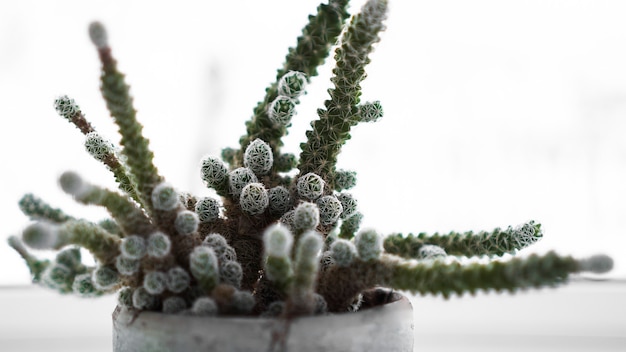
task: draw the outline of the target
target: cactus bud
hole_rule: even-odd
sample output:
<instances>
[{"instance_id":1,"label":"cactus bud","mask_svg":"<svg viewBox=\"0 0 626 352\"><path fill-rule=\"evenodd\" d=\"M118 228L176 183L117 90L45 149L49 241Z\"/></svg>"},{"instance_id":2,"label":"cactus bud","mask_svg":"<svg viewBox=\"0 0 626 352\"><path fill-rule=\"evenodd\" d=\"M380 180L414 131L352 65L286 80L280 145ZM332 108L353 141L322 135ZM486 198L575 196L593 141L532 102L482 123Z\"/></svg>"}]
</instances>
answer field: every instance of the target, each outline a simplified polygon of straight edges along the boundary
<instances>
[{"instance_id":1,"label":"cactus bud","mask_svg":"<svg viewBox=\"0 0 626 352\"><path fill-rule=\"evenodd\" d=\"M445 258L447 255L444 248L441 247L436 245L430 245L426 244L426 245L421 246L418 251L418 258L420 259L424 259L428 260L432 259Z\"/></svg>"},{"instance_id":2,"label":"cactus bud","mask_svg":"<svg viewBox=\"0 0 626 352\"><path fill-rule=\"evenodd\" d=\"M148 237L147 244L147 254L152 257L158 258L162 258L166 256L170 253L171 247L171 242L168 236L162 232L158 231L153 233Z\"/></svg>"},{"instance_id":3,"label":"cactus bud","mask_svg":"<svg viewBox=\"0 0 626 352\"><path fill-rule=\"evenodd\" d=\"M383 110L382 106L378 100L373 102L367 102L362 104L358 106L358 111L361 121L366 122L375 122L383 117Z\"/></svg>"},{"instance_id":4,"label":"cactus bud","mask_svg":"<svg viewBox=\"0 0 626 352\"><path fill-rule=\"evenodd\" d=\"M280 78L278 85L278 95L285 96L294 99L298 97L304 93L307 80L306 76L304 73L297 71L289 71Z\"/></svg>"},{"instance_id":5,"label":"cactus bud","mask_svg":"<svg viewBox=\"0 0 626 352\"><path fill-rule=\"evenodd\" d=\"M123 238L120 244L120 250L122 255L127 258L137 260L142 258L146 253L146 243L145 239L136 235L132 235L127 237Z\"/></svg>"},{"instance_id":6,"label":"cactus bud","mask_svg":"<svg viewBox=\"0 0 626 352\"><path fill-rule=\"evenodd\" d=\"M307 173L299 178L297 182L297 191L300 196L306 199L311 200L315 200L323 194L325 182L320 176L314 173Z\"/></svg>"},{"instance_id":7,"label":"cactus bud","mask_svg":"<svg viewBox=\"0 0 626 352\"><path fill-rule=\"evenodd\" d=\"M346 190L352 188L356 185L357 179L357 175L355 171L352 171L340 169L335 172L334 177L334 182L335 190L338 191Z\"/></svg>"},{"instance_id":8,"label":"cactus bud","mask_svg":"<svg viewBox=\"0 0 626 352\"><path fill-rule=\"evenodd\" d=\"M342 206L342 212L339 218L346 219L351 216L356 213L358 204L357 200L349 193L341 193L337 195L337 198L340 202Z\"/></svg>"},{"instance_id":9,"label":"cactus bud","mask_svg":"<svg viewBox=\"0 0 626 352\"><path fill-rule=\"evenodd\" d=\"M140 261L137 259L131 259L122 255L116 256L115 266L118 272L122 275L129 276L133 275L139 271Z\"/></svg>"},{"instance_id":10,"label":"cactus bud","mask_svg":"<svg viewBox=\"0 0 626 352\"><path fill-rule=\"evenodd\" d=\"M162 303L162 312L166 314L175 314L179 313L187 308L186 301L181 297L173 296L165 299Z\"/></svg>"},{"instance_id":11,"label":"cactus bud","mask_svg":"<svg viewBox=\"0 0 626 352\"><path fill-rule=\"evenodd\" d=\"M291 278L293 271L290 257L293 240L293 236L286 226L279 223L267 228L264 233L264 245L266 258L265 267L265 274L269 280L274 282L280 287L284 289Z\"/></svg>"},{"instance_id":12,"label":"cactus bud","mask_svg":"<svg viewBox=\"0 0 626 352\"><path fill-rule=\"evenodd\" d=\"M218 260L213 249L206 246L195 247L190 256L190 269L191 273L197 280L203 289L212 289L219 281L219 277Z\"/></svg>"},{"instance_id":13,"label":"cactus bud","mask_svg":"<svg viewBox=\"0 0 626 352\"><path fill-rule=\"evenodd\" d=\"M156 297L147 292L147 291L144 287L140 287L133 291L132 297L132 301L133 305L136 309L143 310L149 309L155 307L157 303Z\"/></svg>"},{"instance_id":14,"label":"cactus bud","mask_svg":"<svg viewBox=\"0 0 626 352\"><path fill-rule=\"evenodd\" d=\"M184 210L179 212L178 211L175 221L175 228L178 233L182 235L188 235L193 233L197 231L199 223L198 217L196 213L188 210Z\"/></svg>"},{"instance_id":15,"label":"cactus bud","mask_svg":"<svg viewBox=\"0 0 626 352\"><path fill-rule=\"evenodd\" d=\"M233 197L238 198L240 195L244 187L251 183L258 183L258 180L254 173L250 169L245 167L241 167L234 170L229 173L229 188L230 192Z\"/></svg>"},{"instance_id":16,"label":"cactus bud","mask_svg":"<svg viewBox=\"0 0 626 352\"><path fill-rule=\"evenodd\" d=\"M77 173L70 171L65 171L59 179L59 183L63 191L79 199L87 193L91 189L91 185L83 181L82 177L80 177Z\"/></svg>"},{"instance_id":17,"label":"cactus bud","mask_svg":"<svg viewBox=\"0 0 626 352\"><path fill-rule=\"evenodd\" d=\"M62 292L68 292L72 287L74 275L71 269L64 265L59 263L53 263L45 269L42 276L42 280L44 284L51 288L58 290Z\"/></svg>"},{"instance_id":18,"label":"cactus bud","mask_svg":"<svg viewBox=\"0 0 626 352\"><path fill-rule=\"evenodd\" d=\"M106 291L111 289L117 285L119 281L119 277L118 272L111 268L107 266L98 266L92 273L92 279L95 287L100 290Z\"/></svg>"},{"instance_id":19,"label":"cactus bud","mask_svg":"<svg viewBox=\"0 0 626 352\"><path fill-rule=\"evenodd\" d=\"M90 297L99 296L101 293L95 286L93 282L92 275L88 273L84 273L86 274L77 275L74 279L72 286L72 291L84 297Z\"/></svg>"},{"instance_id":20,"label":"cactus bud","mask_svg":"<svg viewBox=\"0 0 626 352\"><path fill-rule=\"evenodd\" d=\"M241 266L238 262L234 261L227 261L220 266L220 274L221 282L227 284L231 285L239 289L241 285L241 281L243 277L243 272Z\"/></svg>"},{"instance_id":21,"label":"cactus bud","mask_svg":"<svg viewBox=\"0 0 626 352\"><path fill-rule=\"evenodd\" d=\"M269 205L269 197L267 191L262 183L250 183L243 188L241 192L239 202L242 210L251 215L257 215L263 213Z\"/></svg>"},{"instance_id":22,"label":"cactus bud","mask_svg":"<svg viewBox=\"0 0 626 352\"><path fill-rule=\"evenodd\" d=\"M608 272L613 269L613 259L607 255L601 254L592 256L586 259L579 260L580 271L586 271L595 273L600 274Z\"/></svg>"},{"instance_id":23,"label":"cactus bud","mask_svg":"<svg viewBox=\"0 0 626 352\"><path fill-rule=\"evenodd\" d=\"M355 244L360 258L364 261L369 261L374 260L379 258L382 252L383 246L382 236L379 235L376 231L371 229L367 229L362 231L358 233L355 239Z\"/></svg>"},{"instance_id":24,"label":"cactus bud","mask_svg":"<svg viewBox=\"0 0 626 352\"><path fill-rule=\"evenodd\" d=\"M157 271L152 271L145 274L143 282L143 288L150 294L154 295L158 295L162 293L167 287L167 283L168 277L165 273Z\"/></svg>"},{"instance_id":25,"label":"cactus bud","mask_svg":"<svg viewBox=\"0 0 626 352\"><path fill-rule=\"evenodd\" d=\"M285 187L281 186L271 188L268 192L269 202L269 208L271 213L276 214L283 214L287 212L291 207L291 203L289 191Z\"/></svg>"},{"instance_id":26,"label":"cactus bud","mask_svg":"<svg viewBox=\"0 0 626 352\"><path fill-rule=\"evenodd\" d=\"M320 215L319 208L314 203L304 202L299 204L294 213L293 224L294 228L300 230L304 230L315 229L318 225L320 221Z\"/></svg>"},{"instance_id":27,"label":"cactus bud","mask_svg":"<svg viewBox=\"0 0 626 352\"><path fill-rule=\"evenodd\" d=\"M361 224L363 218L363 214L357 210L354 214L344 219L341 226L340 233L340 237L351 238L358 230Z\"/></svg>"},{"instance_id":28,"label":"cactus bud","mask_svg":"<svg viewBox=\"0 0 626 352\"><path fill-rule=\"evenodd\" d=\"M125 307L130 308L133 306L133 289L130 287L126 286L121 289L118 293L118 305Z\"/></svg>"},{"instance_id":29,"label":"cactus bud","mask_svg":"<svg viewBox=\"0 0 626 352\"><path fill-rule=\"evenodd\" d=\"M256 175L261 176L267 174L271 170L273 163L273 155L271 147L264 141L258 138L257 138L248 145L243 156L244 166L252 170Z\"/></svg>"},{"instance_id":30,"label":"cactus bud","mask_svg":"<svg viewBox=\"0 0 626 352\"><path fill-rule=\"evenodd\" d=\"M293 243L293 236L287 227L279 223L277 223L267 228L264 233L264 247L267 256L280 257L289 257Z\"/></svg>"},{"instance_id":31,"label":"cactus bud","mask_svg":"<svg viewBox=\"0 0 626 352\"><path fill-rule=\"evenodd\" d=\"M191 310L192 314L196 315L205 316L213 316L218 313L218 309L217 305L213 299L209 297L200 297L195 300L192 306Z\"/></svg>"},{"instance_id":32,"label":"cactus bud","mask_svg":"<svg viewBox=\"0 0 626 352\"><path fill-rule=\"evenodd\" d=\"M201 176L202 180L206 182L207 186L214 188L219 187L227 180L228 176L228 170L222 160L216 157L208 156L203 159L201 165Z\"/></svg>"},{"instance_id":33,"label":"cactus bud","mask_svg":"<svg viewBox=\"0 0 626 352\"><path fill-rule=\"evenodd\" d=\"M108 47L108 38L106 30L103 24L99 22L95 21L89 25L89 35L92 42L98 49L102 49Z\"/></svg>"},{"instance_id":34,"label":"cactus bud","mask_svg":"<svg viewBox=\"0 0 626 352\"><path fill-rule=\"evenodd\" d=\"M61 241L60 240L58 230L58 226L50 223L42 222L37 222L30 225L22 232L22 241L33 249L52 249L59 245Z\"/></svg>"},{"instance_id":35,"label":"cactus bud","mask_svg":"<svg viewBox=\"0 0 626 352\"><path fill-rule=\"evenodd\" d=\"M339 218L343 211L343 208L341 203L335 196L330 195L321 197L316 200L316 205L318 206L320 215L320 223L323 225L330 225L335 223Z\"/></svg>"},{"instance_id":36,"label":"cactus bud","mask_svg":"<svg viewBox=\"0 0 626 352\"><path fill-rule=\"evenodd\" d=\"M511 239L517 242L515 245L516 248L524 248L538 241L543 235L541 231L540 224L536 224L533 220L514 229L510 229L513 235Z\"/></svg>"},{"instance_id":37,"label":"cactus bud","mask_svg":"<svg viewBox=\"0 0 626 352\"><path fill-rule=\"evenodd\" d=\"M268 108L268 117L271 122L276 125L281 126L288 126L296 112L295 108L297 104L291 98L284 96L279 96L274 99Z\"/></svg>"},{"instance_id":38,"label":"cactus bud","mask_svg":"<svg viewBox=\"0 0 626 352\"><path fill-rule=\"evenodd\" d=\"M66 94L55 99L54 104L55 109L59 115L69 120L71 120L75 114L80 112L80 107L75 103L74 99L69 98Z\"/></svg>"},{"instance_id":39,"label":"cactus bud","mask_svg":"<svg viewBox=\"0 0 626 352\"><path fill-rule=\"evenodd\" d=\"M353 262L357 255L357 249L353 243L344 239L337 239L330 247L333 259L336 264L341 267L347 267Z\"/></svg>"},{"instance_id":40,"label":"cactus bud","mask_svg":"<svg viewBox=\"0 0 626 352\"><path fill-rule=\"evenodd\" d=\"M281 223L287 226L288 228L293 229L294 229L294 222L295 210L290 210L281 216L280 220L279 218L280 223Z\"/></svg>"},{"instance_id":41,"label":"cactus bud","mask_svg":"<svg viewBox=\"0 0 626 352\"><path fill-rule=\"evenodd\" d=\"M195 210L201 223L209 223L219 218L220 212L220 205L218 201L210 197L206 197L201 199L196 203Z\"/></svg>"},{"instance_id":42,"label":"cactus bud","mask_svg":"<svg viewBox=\"0 0 626 352\"><path fill-rule=\"evenodd\" d=\"M97 160L102 161L109 155L114 154L115 150L114 144L104 138L96 132L90 132L86 135L84 144L86 151L93 157Z\"/></svg>"},{"instance_id":43,"label":"cactus bud","mask_svg":"<svg viewBox=\"0 0 626 352\"><path fill-rule=\"evenodd\" d=\"M174 210L180 206L180 199L178 194L174 188L168 183L162 182L155 187L152 192L151 197L152 203L155 209L160 210L166 211L170 211Z\"/></svg>"},{"instance_id":44,"label":"cactus bud","mask_svg":"<svg viewBox=\"0 0 626 352\"><path fill-rule=\"evenodd\" d=\"M170 269L167 273L167 277L166 284L168 290L174 293L180 293L187 289L190 285L191 279L189 275L186 270L181 267L175 267Z\"/></svg>"},{"instance_id":45,"label":"cactus bud","mask_svg":"<svg viewBox=\"0 0 626 352\"><path fill-rule=\"evenodd\" d=\"M233 261L237 259L235 250L228 244L225 238L221 235L216 233L212 233L207 236L203 241L203 245L211 247L214 251L217 257L220 262Z\"/></svg>"}]
</instances>

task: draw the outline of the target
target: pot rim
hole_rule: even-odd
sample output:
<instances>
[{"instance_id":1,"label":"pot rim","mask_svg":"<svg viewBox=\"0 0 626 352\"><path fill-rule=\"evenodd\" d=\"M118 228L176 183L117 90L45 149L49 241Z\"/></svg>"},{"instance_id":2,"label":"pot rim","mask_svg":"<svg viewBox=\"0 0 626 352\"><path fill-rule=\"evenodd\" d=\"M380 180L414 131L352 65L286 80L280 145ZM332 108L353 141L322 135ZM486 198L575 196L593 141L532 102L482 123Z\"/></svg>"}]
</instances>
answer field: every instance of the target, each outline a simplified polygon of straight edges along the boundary
<instances>
[{"instance_id":1,"label":"pot rim","mask_svg":"<svg viewBox=\"0 0 626 352\"><path fill-rule=\"evenodd\" d=\"M384 303L365 302L367 306L354 312L347 311L345 312L331 312L323 314L294 316L287 319L283 316L278 316L240 315L227 315L205 316L189 314L169 314L157 311L141 311L131 308L117 305L112 314L113 321L117 320L120 314L125 315L129 314L133 316L133 321L141 317L147 319L154 317L174 317L187 319L210 320L222 320L234 322L242 321L267 322L271 322L288 320L293 321L305 319L322 319L333 316L349 316L366 314L371 315L374 311L405 309L413 309L410 300L403 294L393 291L395 295L392 301Z\"/></svg>"},{"instance_id":2,"label":"pot rim","mask_svg":"<svg viewBox=\"0 0 626 352\"><path fill-rule=\"evenodd\" d=\"M353 312L329 313L331 314L293 317L227 316L198 316L147 311L138 312L118 305L113 313L113 352L158 351L178 352L187 351L208 351L215 352L227 350L240 352L255 351L281 352L285 351L314 352L336 351L359 352L397 351L408 352L413 350L414 329L413 308L406 295L398 294L399 299L392 302Z\"/></svg>"}]
</instances>

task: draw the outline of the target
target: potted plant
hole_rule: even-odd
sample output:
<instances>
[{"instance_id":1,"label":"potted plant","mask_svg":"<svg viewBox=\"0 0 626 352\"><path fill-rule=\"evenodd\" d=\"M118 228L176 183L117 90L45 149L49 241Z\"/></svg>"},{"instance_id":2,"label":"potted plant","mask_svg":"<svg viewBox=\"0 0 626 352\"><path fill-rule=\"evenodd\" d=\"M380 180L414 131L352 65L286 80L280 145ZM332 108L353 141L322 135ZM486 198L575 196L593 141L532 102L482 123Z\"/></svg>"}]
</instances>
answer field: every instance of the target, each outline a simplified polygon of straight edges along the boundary
<instances>
[{"instance_id":1,"label":"potted plant","mask_svg":"<svg viewBox=\"0 0 626 352\"><path fill-rule=\"evenodd\" d=\"M347 13L348 0L332 0L320 5L306 26L254 112L237 147L223 149L221 157L203 157L199 175L218 197L198 197L178 191L159 174L136 114L124 75L118 71L103 24L91 23L89 33L101 61L101 92L122 137L118 146L97 133L74 100L64 95L55 100L55 110L85 134L85 149L110 170L120 187L116 191L93 185L72 171L60 175L61 188L83 204L103 206L111 217L96 223L70 216L33 195L24 195L19 204L23 212L33 220L18 237L10 237L9 244L25 259L35 282L65 293L90 297L117 292L120 300L114 314L114 351L252 350L412 350L412 315L408 301L392 289L415 293L451 295L490 289L512 291L563 283L570 274L585 271L604 273L612 268L612 260L603 254L584 259L554 254L502 258L538 241L543 236L540 224L531 221L516 227L478 232L383 236L374 229L359 229L363 215L358 209L356 199L347 191L356 184L356 172L337 168L337 157L355 125L378 121L384 114L380 102L360 102L361 82L386 16L387 0L369 0L353 17ZM282 142L307 83L334 47L335 64L329 96L307 134L299 156L281 152ZM58 250L55 260L38 259L25 246L38 250ZM93 268L82 263L80 248L89 249L97 262ZM461 256L483 260L459 260Z\"/></svg>"}]
</instances>

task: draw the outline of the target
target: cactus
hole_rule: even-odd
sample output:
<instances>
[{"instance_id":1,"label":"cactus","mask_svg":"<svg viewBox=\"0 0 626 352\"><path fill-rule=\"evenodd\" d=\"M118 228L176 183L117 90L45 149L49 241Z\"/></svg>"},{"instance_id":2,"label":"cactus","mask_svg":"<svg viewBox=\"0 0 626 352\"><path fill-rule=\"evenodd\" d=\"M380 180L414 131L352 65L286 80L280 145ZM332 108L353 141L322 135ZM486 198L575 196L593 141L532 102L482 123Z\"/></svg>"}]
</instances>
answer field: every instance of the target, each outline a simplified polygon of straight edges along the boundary
<instances>
[{"instance_id":1,"label":"cactus","mask_svg":"<svg viewBox=\"0 0 626 352\"><path fill-rule=\"evenodd\" d=\"M122 136L118 146L97 132L73 99L63 95L55 101L56 112L86 135L85 150L111 170L119 186L115 191L91 184L72 171L61 175L60 187L80 203L104 207L112 217L96 224L67 214L29 193L18 202L21 209L33 222L19 236L12 236L8 243L24 258L35 282L59 291L90 297L119 291L119 305L138 310L161 311L168 314L292 316L357 311L364 291L379 285L417 293L450 295L492 290L514 291L529 287L553 286L565 281L569 275L583 271L602 273L612 269L612 259L602 255L580 259L551 253L541 256L515 257L515 253L542 238L541 224L530 221L518 227L477 232L383 236L374 229L359 230L364 217L353 194L344 192L356 185L356 172L337 168L337 158L353 127L362 122L375 122L384 116L380 101L360 103L361 87L369 57L383 29L388 5L386 0L368 0L359 13L348 16L348 0L329 0L312 16L261 101L257 105L237 148L223 148L222 157L205 156L200 163L200 176L208 188L213 189L221 199L196 197L180 193L158 173L148 139L143 134L125 76L119 72L103 24L92 22L88 32L101 60L101 91L107 107ZM328 97L306 135L299 156L281 152L282 139L294 118L302 94L333 46L335 63ZM55 260L39 259L25 247L36 250L49 249L60 251ZM82 264L79 247L89 250L97 260L95 268ZM489 256L483 261L465 263L453 259L457 256ZM501 257L513 253L512 260Z\"/></svg>"}]
</instances>

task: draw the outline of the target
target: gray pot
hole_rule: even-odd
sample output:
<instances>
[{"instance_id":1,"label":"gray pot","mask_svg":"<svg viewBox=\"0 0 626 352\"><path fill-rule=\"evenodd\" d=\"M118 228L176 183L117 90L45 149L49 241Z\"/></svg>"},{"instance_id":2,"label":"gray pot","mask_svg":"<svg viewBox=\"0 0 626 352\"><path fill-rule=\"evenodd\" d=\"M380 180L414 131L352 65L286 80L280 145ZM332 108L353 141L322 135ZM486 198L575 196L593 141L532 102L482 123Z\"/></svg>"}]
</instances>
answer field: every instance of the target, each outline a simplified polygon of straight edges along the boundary
<instances>
[{"instance_id":1,"label":"gray pot","mask_svg":"<svg viewBox=\"0 0 626 352\"><path fill-rule=\"evenodd\" d=\"M289 321L277 318L239 317L203 317L165 314L154 312L137 313L118 306L113 314L113 352L141 352L250 351L294 352L325 351L385 351L389 352L398 351L409 352L413 351L413 313L411 304L406 297L398 295L398 300L383 305L361 310L357 312L295 318Z\"/></svg>"}]
</instances>

